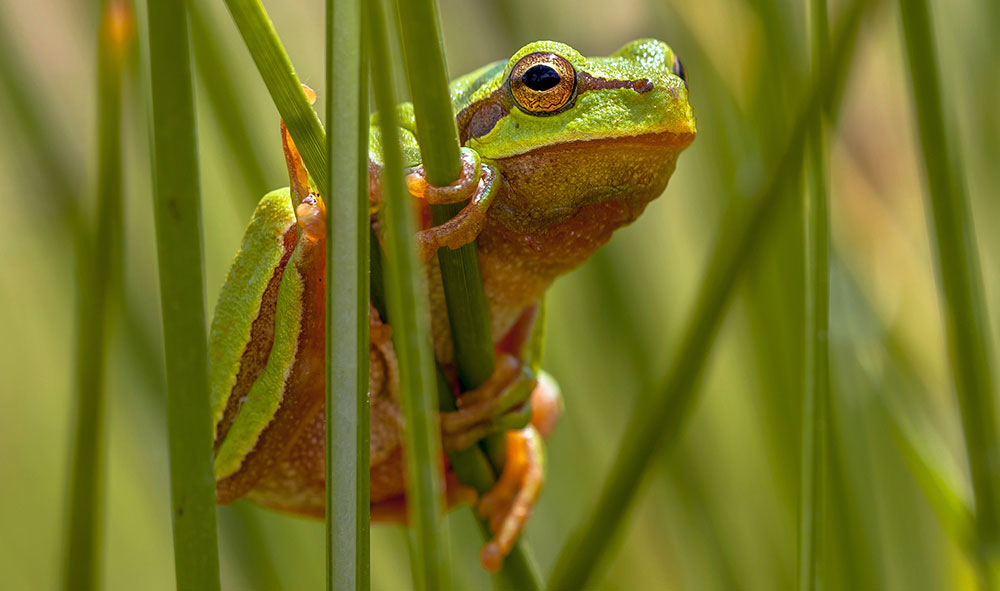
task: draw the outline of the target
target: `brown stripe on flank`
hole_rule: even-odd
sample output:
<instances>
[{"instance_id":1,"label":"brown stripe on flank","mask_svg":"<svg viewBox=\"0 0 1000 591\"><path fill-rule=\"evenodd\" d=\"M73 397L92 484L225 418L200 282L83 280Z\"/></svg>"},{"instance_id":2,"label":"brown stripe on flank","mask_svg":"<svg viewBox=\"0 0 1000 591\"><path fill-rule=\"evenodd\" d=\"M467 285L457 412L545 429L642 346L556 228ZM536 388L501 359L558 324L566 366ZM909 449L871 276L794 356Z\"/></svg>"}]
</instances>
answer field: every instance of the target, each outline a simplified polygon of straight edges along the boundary
<instances>
[{"instance_id":1,"label":"brown stripe on flank","mask_svg":"<svg viewBox=\"0 0 1000 591\"><path fill-rule=\"evenodd\" d=\"M240 360L239 370L222 418L218 425L215 440L215 452L217 453L253 384L265 367L273 345L278 292L284 270L295 248L298 236L298 226L294 222L283 236L283 252L282 257L262 295L258 315L253 322L250 335L250 339Z\"/></svg>"}]
</instances>

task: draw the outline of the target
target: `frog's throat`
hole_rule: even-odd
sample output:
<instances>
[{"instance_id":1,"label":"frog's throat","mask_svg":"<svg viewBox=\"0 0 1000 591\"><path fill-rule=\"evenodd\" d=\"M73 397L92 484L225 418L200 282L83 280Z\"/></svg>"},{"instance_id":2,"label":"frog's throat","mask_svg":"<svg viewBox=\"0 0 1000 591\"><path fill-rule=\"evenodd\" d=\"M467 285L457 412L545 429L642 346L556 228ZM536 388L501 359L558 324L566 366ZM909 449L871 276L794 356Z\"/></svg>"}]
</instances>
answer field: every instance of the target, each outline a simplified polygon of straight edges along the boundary
<instances>
[{"instance_id":1,"label":"frog's throat","mask_svg":"<svg viewBox=\"0 0 1000 591\"><path fill-rule=\"evenodd\" d=\"M490 210L490 219L519 234L532 235L572 218L586 206L609 201L622 201L629 216L609 219L607 223L623 225L639 214L647 203L661 194L674 170L678 155L694 140L694 133L657 132L623 137L572 141L540 147L525 153L492 161L502 173L501 191Z\"/></svg>"}]
</instances>

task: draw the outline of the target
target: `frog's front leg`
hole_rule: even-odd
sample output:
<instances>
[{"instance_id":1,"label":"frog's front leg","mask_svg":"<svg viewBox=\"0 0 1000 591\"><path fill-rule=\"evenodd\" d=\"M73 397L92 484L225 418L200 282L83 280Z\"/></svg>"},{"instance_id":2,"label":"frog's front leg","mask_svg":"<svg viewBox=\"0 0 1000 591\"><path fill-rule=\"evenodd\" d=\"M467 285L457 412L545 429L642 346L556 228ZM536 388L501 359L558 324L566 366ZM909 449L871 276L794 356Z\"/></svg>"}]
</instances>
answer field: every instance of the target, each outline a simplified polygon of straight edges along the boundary
<instances>
[{"instance_id":1,"label":"frog's front leg","mask_svg":"<svg viewBox=\"0 0 1000 591\"><path fill-rule=\"evenodd\" d=\"M497 192L499 175L495 167L482 163L478 154L473 150L463 147L461 151L462 161L462 172L459 178L449 186L439 187L427 183L422 166L416 166L406 179L408 191L415 197L426 200L431 206L470 201L459 213L443 224L422 230L417 233L418 250L422 260L430 260L441 246L455 249L470 243L478 237L486 221L486 214Z\"/></svg>"}]
</instances>

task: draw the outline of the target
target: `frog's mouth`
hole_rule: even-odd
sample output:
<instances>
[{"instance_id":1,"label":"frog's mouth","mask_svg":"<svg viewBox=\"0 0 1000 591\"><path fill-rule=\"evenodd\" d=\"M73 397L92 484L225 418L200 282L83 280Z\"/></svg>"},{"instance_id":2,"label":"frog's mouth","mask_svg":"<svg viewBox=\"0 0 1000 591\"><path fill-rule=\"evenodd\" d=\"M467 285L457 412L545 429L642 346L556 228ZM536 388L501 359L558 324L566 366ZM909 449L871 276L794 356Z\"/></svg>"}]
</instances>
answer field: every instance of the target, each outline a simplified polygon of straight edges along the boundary
<instances>
[{"instance_id":1,"label":"frog's mouth","mask_svg":"<svg viewBox=\"0 0 1000 591\"><path fill-rule=\"evenodd\" d=\"M675 167L678 155L695 139L694 130L685 133L657 132L623 137L573 141L537 148L529 152L493 161L501 171L502 191L491 208L490 217L512 230L522 233L534 233L571 218L587 206L610 201L621 201L623 215L608 221L617 227L633 221L642 211L647 203L662 193Z\"/></svg>"}]
</instances>

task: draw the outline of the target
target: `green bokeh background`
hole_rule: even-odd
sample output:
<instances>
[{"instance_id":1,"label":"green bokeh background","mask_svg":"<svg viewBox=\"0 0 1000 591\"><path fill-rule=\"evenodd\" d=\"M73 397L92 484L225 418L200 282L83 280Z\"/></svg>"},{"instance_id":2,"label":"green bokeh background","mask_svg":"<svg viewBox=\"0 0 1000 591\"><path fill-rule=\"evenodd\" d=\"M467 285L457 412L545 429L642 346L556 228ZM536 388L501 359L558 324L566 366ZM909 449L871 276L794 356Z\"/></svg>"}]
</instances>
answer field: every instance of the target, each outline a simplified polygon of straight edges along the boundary
<instances>
[{"instance_id":1,"label":"green bokeh background","mask_svg":"<svg viewBox=\"0 0 1000 591\"><path fill-rule=\"evenodd\" d=\"M584 267L557 282L550 294L545 366L562 385L567 411L548 445L548 482L526 532L545 573L570 532L593 505L631 410L651 382L665 371L714 243L727 240L726 221L739 195L771 170L806 79L808 54L804 3L787 0L625 0L533 1L439 0L449 71L456 76L509 55L531 40L555 38L589 55L606 55L636 37L657 37L670 43L685 62L700 137L681 157L667 192ZM975 586L967 556L928 502L894 436L893 424L905 423L963 496L971 496L925 221L922 177L898 15L891 4L876 11L863 28L836 129L829 134L832 236L831 317L832 440L824 548L829 588L952 589ZM606 589L789 589L795 585L803 322L802 211L800 205L781 212L732 303L701 383L701 397L679 444L660 456L597 583ZM0 261L0 517L0 588L47 589L57 585L63 544L71 422L75 284L73 244L45 182L55 164L37 159L6 93L0 88ZM137 52L126 83L124 288L113 302L109 362L104 586L111 589L170 589L174 582L148 135L148 84ZM993 35L1000 27L1000 5L991 0L935 1L932 7L947 110L972 200L994 343L999 342L1000 240L997 236L1000 136L1000 58ZM0 5L7 56L26 72L55 135L83 211L93 213L95 176L95 8L64 0ZM210 311L257 197L286 183L276 111L221 1L206 6L250 131L252 149L265 168L265 186L243 176L197 78L206 279ZM324 578L324 526L240 503L219 510L224 589L321 588ZM323 2L266 4L302 81L324 94ZM405 530L377 525L372 531L372 588L403 589L410 587ZM448 516L454 588L486 588L489 580L478 566L479 535L467 509ZM144 5L139 3L137 33L145 36Z\"/></svg>"}]
</instances>

